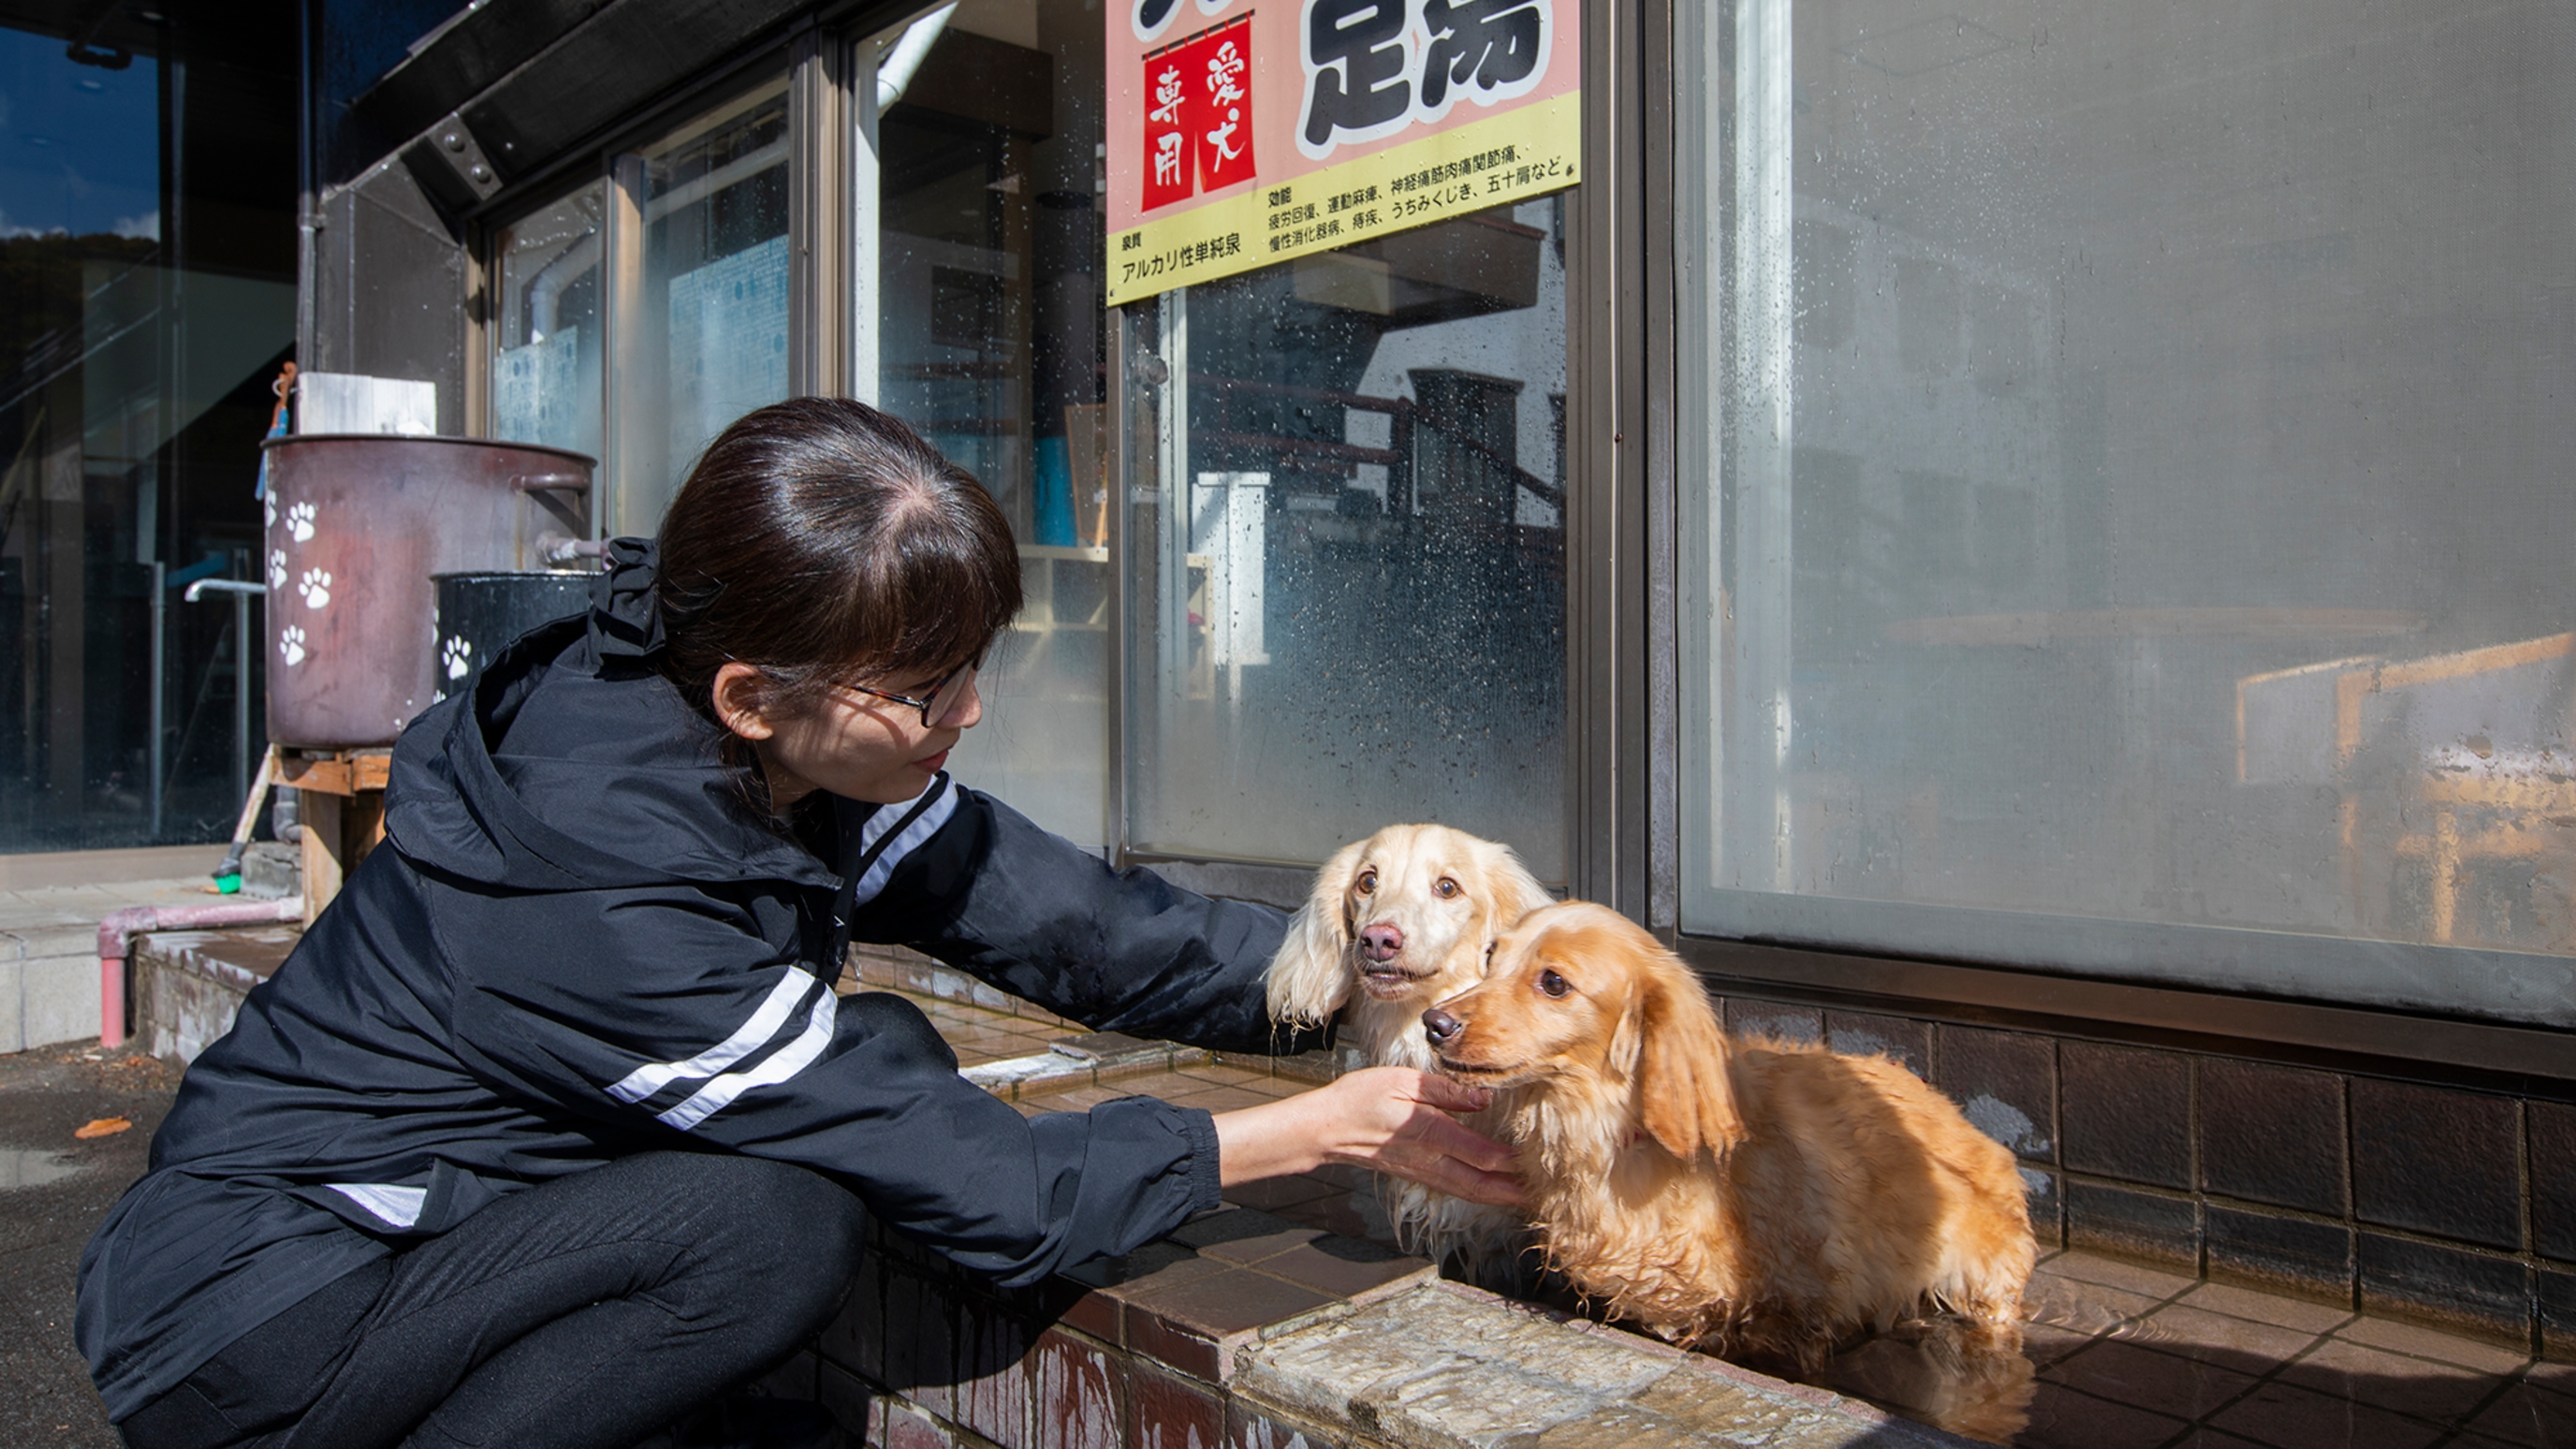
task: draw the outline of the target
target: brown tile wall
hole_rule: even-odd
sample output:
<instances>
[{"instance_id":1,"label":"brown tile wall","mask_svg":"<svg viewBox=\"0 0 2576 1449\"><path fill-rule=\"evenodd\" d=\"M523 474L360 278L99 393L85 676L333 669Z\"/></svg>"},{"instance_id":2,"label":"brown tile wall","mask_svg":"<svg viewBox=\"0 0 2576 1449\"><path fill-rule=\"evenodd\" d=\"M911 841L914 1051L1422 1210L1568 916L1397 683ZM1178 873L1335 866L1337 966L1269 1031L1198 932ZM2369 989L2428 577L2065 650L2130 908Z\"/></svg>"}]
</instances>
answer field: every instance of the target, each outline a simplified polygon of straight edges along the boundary
<instances>
[{"instance_id":1,"label":"brown tile wall","mask_svg":"<svg viewBox=\"0 0 2576 1449\"><path fill-rule=\"evenodd\" d=\"M2197 1275L2370 1312L2401 1314L2562 1359L2576 1360L2576 1105L2225 1056L1737 996L1719 1002L1729 1030L1893 1056L1950 1094L1975 1124L2016 1152L2028 1185L2034 1226L2044 1245L2099 1249ZM1010 1010L1032 1009L908 951L859 947L853 963L863 981Z\"/></svg>"},{"instance_id":2,"label":"brown tile wall","mask_svg":"<svg viewBox=\"0 0 2576 1449\"><path fill-rule=\"evenodd\" d=\"M1974 1123L2018 1154L2042 1243L2108 1251L2224 1282L2237 1282L2368 1312L2402 1314L2558 1358L2576 1358L2576 1106L2429 1083L2025 1032L1729 996L1720 1005L1732 1031L1825 1040L1838 1049L1886 1052L1950 1093Z\"/></svg>"}]
</instances>

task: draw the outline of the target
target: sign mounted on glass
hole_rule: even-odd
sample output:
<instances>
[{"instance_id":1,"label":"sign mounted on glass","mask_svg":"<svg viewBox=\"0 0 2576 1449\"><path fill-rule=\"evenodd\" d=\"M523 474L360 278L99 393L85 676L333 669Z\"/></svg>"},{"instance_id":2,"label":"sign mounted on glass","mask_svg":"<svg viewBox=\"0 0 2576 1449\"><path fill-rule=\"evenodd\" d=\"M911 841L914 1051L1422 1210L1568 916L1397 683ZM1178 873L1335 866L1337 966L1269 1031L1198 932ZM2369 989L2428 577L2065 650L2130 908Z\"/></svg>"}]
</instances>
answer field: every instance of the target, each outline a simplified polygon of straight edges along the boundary
<instances>
[{"instance_id":1,"label":"sign mounted on glass","mask_svg":"<svg viewBox=\"0 0 2576 1449\"><path fill-rule=\"evenodd\" d=\"M1108 304L1117 304L1558 190L1580 179L1579 0L1108 0Z\"/></svg>"}]
</instances>

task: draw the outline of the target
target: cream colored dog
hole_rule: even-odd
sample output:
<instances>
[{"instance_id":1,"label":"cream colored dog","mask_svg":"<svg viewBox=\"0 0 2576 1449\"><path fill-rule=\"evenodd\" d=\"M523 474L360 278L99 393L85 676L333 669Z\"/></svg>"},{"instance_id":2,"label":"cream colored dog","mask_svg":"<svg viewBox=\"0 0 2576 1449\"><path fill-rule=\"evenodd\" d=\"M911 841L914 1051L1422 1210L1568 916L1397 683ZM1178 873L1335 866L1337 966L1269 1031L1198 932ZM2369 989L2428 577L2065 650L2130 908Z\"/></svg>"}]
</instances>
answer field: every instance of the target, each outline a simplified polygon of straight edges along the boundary
<instances>
[{"instance_id":1,"label":"cream colored dog","mask_svg":"<svg viewBox=\"0 0 2576 1449\"><path fill-rule=\"evenodd\" d=\"M1425 1009L1482 979L1488 949L1499 933L1550 898L1508 847L1436 824L1395 824L1341 850L1322 869L1268 971L1268 1006L1274 1020L1319 1025L1348 1005L1348 1028L1371 1065L1435 1066L1420 1020ZM1457 1253L1479 1281L1508 1281L1523 1222L1508 1210L1465 1202L1408 1182L1380 1176L1379 1196L1404 1248L1439 1261ZM1468 1118L1468 1125L1491 1135L1500 1127L1503 1103Z\"/></svg>"},{"instance_id":2,"label":"cream colored dog","mask_svg":"<svg viewBox=\"0 0 2576 1449\"><path fill-rule=\"evenodd\" d=\"M1952 1103L1895 1062L1770 1041L1728 1039L1696 977L1647 932L1604 906L1573 901L1531 912L1497 942L1485 981L1424 1016L1440 1069L1461 1080L1514 1091L1505 1136L1517 1145L1548 1262L1588 1297L1672 1342L1783 1361L1812 1376L1839 1344L1933 1314L1965 1323L1962 1350L1994 1365L2007 1419L2029 1400L2028 1366L2018 1353L2021 1294L2036 1257L2021 1180L2010 1152L1974 1129Z\"/></svg>"}]
</instances>

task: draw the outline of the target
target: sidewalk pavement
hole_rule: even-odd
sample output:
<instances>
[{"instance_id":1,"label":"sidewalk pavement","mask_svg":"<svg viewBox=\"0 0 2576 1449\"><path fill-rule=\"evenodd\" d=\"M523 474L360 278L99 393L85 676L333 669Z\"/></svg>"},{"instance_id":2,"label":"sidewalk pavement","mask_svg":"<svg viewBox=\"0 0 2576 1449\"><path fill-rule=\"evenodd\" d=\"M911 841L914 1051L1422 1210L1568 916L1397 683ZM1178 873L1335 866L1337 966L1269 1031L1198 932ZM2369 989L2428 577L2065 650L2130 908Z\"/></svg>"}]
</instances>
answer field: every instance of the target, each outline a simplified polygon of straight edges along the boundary
<instances>
[{"instance_id":1,"label":"sidewalk pavement","mask_svg":"<svg viewBox=\"0 0 2576 1449\"><path fill-rule=\"evenodd\" d=\"M151 1137L168 1108L179 1074L174 1068L132 1050L100 1052L93 1043L74 1043L0 1057L0 1445L114 1449L119 1446L72 1339L76 1267L87 1240L122 1191L144 1172ZM75 1134L92 1121L123 1118L131 1128L85 1140Z\"/></svg>"}]
</instances>

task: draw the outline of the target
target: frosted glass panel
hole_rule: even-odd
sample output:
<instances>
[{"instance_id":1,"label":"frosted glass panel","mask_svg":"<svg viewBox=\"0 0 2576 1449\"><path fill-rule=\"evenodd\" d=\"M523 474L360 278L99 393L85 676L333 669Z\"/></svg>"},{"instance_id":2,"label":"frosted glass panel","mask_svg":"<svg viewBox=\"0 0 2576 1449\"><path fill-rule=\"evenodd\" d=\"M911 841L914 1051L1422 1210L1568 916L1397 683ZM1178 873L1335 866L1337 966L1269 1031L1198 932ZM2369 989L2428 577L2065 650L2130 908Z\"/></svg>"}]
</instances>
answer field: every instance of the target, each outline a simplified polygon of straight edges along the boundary
<instances>
[{"instance_id":1,"label":"frosted glass panel","mask_svg":"<svg viewBox=\"0 0 2576 1449\"><path fill-rule=\"evenodd\" d=\"M1389 822L1432 819L1510 842L1543 878L1563 878L1563 401L1566 360L1561 204L1552 200L1497 210L1171 295L1139 311L1155 344L1150 366L1130 369L1131 396L1154 435L1138 440L1131 509L1129 840L1145 852L1308 864Z\"/></svg>"},{"instance_id":2,"label":"frosted glass panel","mask_svg":"<svg viewBox=\"0 0 2576 1449\"><path fill-rule=\"evenodd\" d=\"M780 235L674 277L668 291L671 368L670 457L691 457L738 416L787 396L788 257L786 237Z\"/></svg>"},{"instance_id":3,"label":"frosted glass panel","mask_svg":"<svg viewBox=\"0 0 2576 1449\"><path fill-rule=\"evenodd\" d=\"M544 443L598 456L601 446L601 219L603 187L594 183L504 229L498 244L499 300L491 388L492 436L507 441Z\"/></svg>"},{"instance_id":4,"label":"frosted glass panel","mask_svg":"<svg viewBox=\"0 0 2576 1449\"><path fill-rule=\"evenodd\" d=\"M616 158L615 180L636 245L632 282L621 277L617 318L616 433L610 453L609 525L612 533L649 534L657 530L662 509L707 442L742 413L787 397L789 170L788 98L784 79L766 83L691 120L651 147Z\"/></svg>"},{"instance_id":5,"label":"frosted glass panel","mask_svg":"<svg viewBox=\"0 0 2576 1449\"><path fill-rule=\"evenodd\" d=\"M2360 9L2328 0L2152 7L2092 0L1934 18L1823 0L1681 6L1685 928L2576 1025L2576 494L2567 477L2576 449L2576 189L2576 11L2556 2Z\"/></svg>"}]
</instances>

